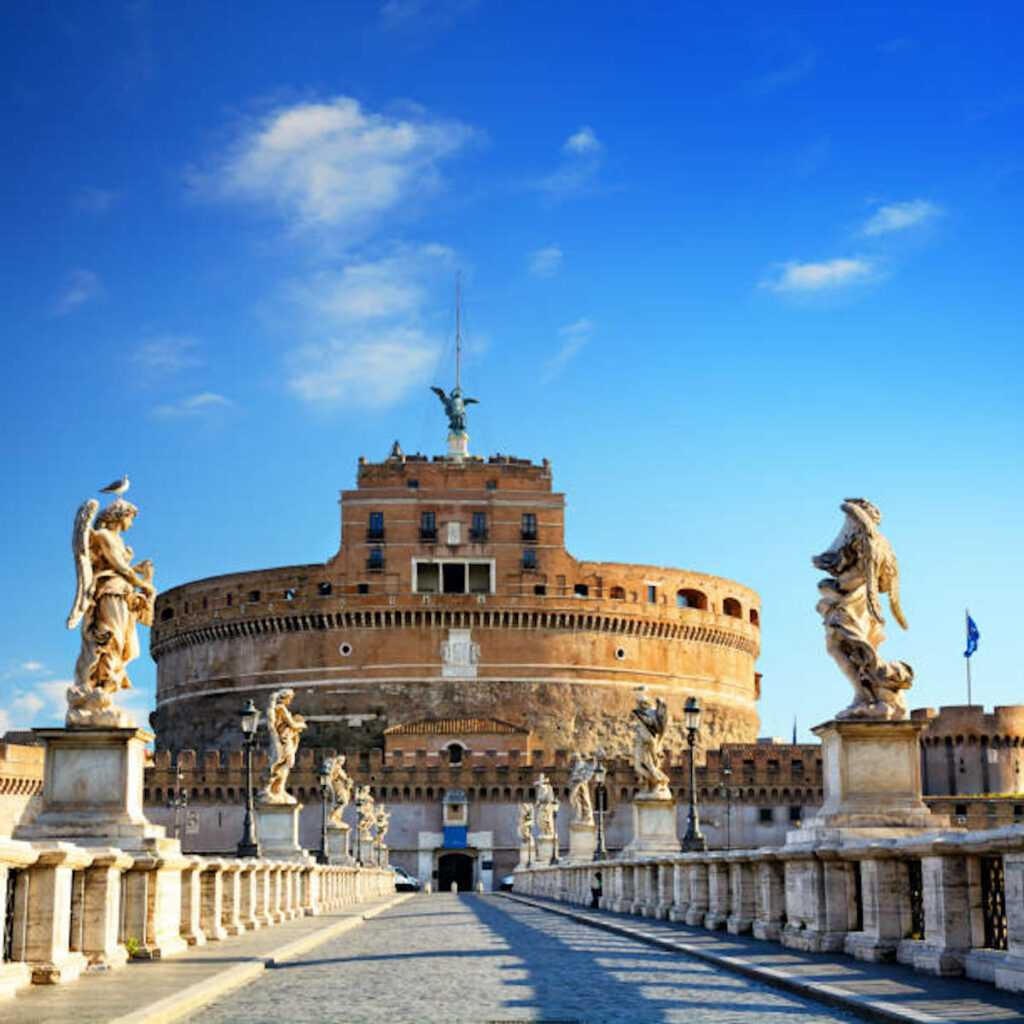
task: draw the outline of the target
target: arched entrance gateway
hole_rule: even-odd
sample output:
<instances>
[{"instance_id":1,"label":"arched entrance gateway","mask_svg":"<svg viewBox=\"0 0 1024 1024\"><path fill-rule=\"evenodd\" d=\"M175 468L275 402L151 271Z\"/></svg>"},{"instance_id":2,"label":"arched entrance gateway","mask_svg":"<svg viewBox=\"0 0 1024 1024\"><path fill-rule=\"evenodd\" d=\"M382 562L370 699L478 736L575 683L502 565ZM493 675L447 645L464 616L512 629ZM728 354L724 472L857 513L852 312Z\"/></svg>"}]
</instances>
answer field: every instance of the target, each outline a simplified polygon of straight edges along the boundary
<instances>
[{"instance_id":1,"label":"arched entrance gateway","mask_svg":"<svg viewBox=\"0 0 1024 1024\"><path fill-rule=\"evenodd\" d=\"M473 887L474 863L474 857L464 853L447 853L441 855L438 860L438 892L450 892L452 882L456 883L460 892L472 891Z\"/></svg>"}]
</instances>

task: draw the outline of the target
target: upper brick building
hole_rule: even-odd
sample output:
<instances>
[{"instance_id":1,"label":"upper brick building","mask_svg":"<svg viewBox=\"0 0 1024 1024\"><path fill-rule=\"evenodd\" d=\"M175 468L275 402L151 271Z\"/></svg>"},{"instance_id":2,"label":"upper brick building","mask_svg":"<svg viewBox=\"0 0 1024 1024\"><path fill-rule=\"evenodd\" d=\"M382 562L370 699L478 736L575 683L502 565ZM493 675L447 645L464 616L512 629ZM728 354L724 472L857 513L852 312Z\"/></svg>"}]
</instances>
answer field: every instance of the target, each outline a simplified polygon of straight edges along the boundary
<instances>
[{"instance_id":1,"label":"upper brick building","mask_svg":"<svg viewBox=\"0 0 1024 1024\"><path fill-rule=\"evenodd\" d=\"M159 747L169 749L238 746L238 710L248 696L264 707L271 689L294 687L294 706L310 723L303 745L356 751L385 746L385 729L427 720L496 718L529 733L533 745L543 749L626 751L628 715L638 684L667 700L674 719L668 747L682 750L681 713L684 698L695 693L706 709L701 745L754 741L758 729L756 660L760 649L760 602L757 594L739 583L682 569L576 560L565 548L564 495L553 490L551 465L507 456L406 456L396 447L380 463L359 462L356 488L341 493L341 545L327 562L231 574L184 584L159 595L150 646L158 667L157 706L152 718ZM449 737L472 751L486 737Z\"/></svg>"}]
</instances>

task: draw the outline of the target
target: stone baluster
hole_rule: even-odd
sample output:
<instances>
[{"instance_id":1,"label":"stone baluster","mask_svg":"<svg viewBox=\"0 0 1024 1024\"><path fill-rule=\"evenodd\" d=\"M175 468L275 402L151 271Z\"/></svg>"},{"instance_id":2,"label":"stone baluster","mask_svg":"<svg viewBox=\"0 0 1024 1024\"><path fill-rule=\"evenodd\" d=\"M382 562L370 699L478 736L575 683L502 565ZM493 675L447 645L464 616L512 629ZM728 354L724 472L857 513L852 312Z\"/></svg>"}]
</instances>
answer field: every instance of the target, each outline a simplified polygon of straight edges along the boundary
<instances>
[{"instance_id":1,"label":"stone baluster","mask_svg":"<svg viewBox=\"0 0 1024 1024\"><path fill-rule=\"evenodd\" d=\"M756 872L753 864L749 857L730 855L728 866L730 890L730 911L727 921L727 929L730 934L744 934L752 931L753 922L757 912L757 895Z\"/></svg>"},{"instance_id":2,"label":"stone baluster","mask_svg":"<svg viewBox=\"0 0 1024 1024\"><path fill-rule=\"evenodd\" d=\"M752 927L754 936L759 939L778 941L785 921L786 909L786 892L784 868L773 853L761 850L756 868L757 904L756 915Z\"/></svg>"},{"instance_id":3,"label":"stone baluster","mask_svg":"<svg viewBox=\"0 0 1024 1024\"><path fill-rule=\"evenodd\" d=\"M672 904L668 911L668 919L674 922L684 922L690 902L690 865L688 861L676 860L672 864Z\"/></svg>"},{"instance_id":4,"label":"stone baluster","mask_svg":"<svg viewBox=\"0 0 1024 1024\"><path fill-rule=\"evenodd\" d=\"M704 927L713 930L725 929L730 911L730 868L724 854L710 854L708 866L708 886L709 898L708 909L704 919Z\"/></svg>"},{"instance_id":5,"label":"stone baluster","mask_svg":"<svg viewBox=\"0 0 1024 1024\"><path fill-rule=\"evenodd\" d=\"M124 966L129 956L120 938L122 873L133 864L134 858L123 851L110 848L90 849L93 856L91 865L84 869L82 898L78 907L83 927L80 951L88 957L90 963L115 967Z\"/></svg>"},{"instance_id":6,"label":"stone baluster","mask_svg":"<svg viewBox=\"0 0 1024 1024\"><path fill-rule=\"evenodd\" d=\"M256 862L251 859L243 859L241 863L239 874L239 921L246 931L252 931L262 927L257 912L258 905L257 884L257 869Z\"/></svg>"},{"instance_id":7,"label":"stone baluster","mask_svg":"<svg viewBox=\"0 0 1024 1024\"><path fill-rule=\"evenodd\" d=\"M28 843L0 837L0 893L7 894L10 872L19 872L15 877L15 929L12 933L12 962L0 962L0 998L10 995L31 982L31 969L22 956L27 944L27 936L18 934L18 924L23 932L27 927L27 917L23 917L19 922L17 916L18 897L17 888L30 884L28 868L38 859L38 852Z\"/></svg>"},{"instance_id":8,"label":"stone baluster","mask_svg":"<svg viewBox=\"0 0 1024 1024\"><path fill-rule=\"evenodd\" d=\"M1006 912L1008 929L1007 940L1007 954L1002 964L997 966L995 972L995 983L999 988L1019 992L1024 991L1024 852L1004 854L1004 869Z\"/></svg>"},{"instance_id":9,"label":"stone baluster","mask_svg":"<svg viewBox=\"0 0 1024 1024\"><path fill-rule=\"evenodd\" d=\"M199 856L187 857L187 863L181 874L181 936L189 946L202 945L207 941L201 925L201 876L203 861Z\"/></svg>"},{"instance_id":10,"label":"stone baluster","mask_svg":"<svg viewBox=\"0 0 1024 1024\"><path fill-rule=\"evenodd\" d=\"M269 862L262 860L256 863L255 871L256 909L256 917L261 927L267 927L275 923L271 908L272 897L271 892L271 866Z\"/></svg>"},{"instance_id":11,"label":"stone baluster","mask_svg":"<svg viewBox=\"0 0 1024 1024\"><path fill-rule=\"evenodd\" d=\"M47 842L37 846L36 859L25 866L15 891L12 954L13 960L27 963L31 972L31 980L39 985L63 983L77 979L89 961L81 951L72 950L70 941L74 872L91 864L92 854L81 848L65 842Z\"/></svg>"},{"instance_id":12,"label":"stone baluster","mask_svg":"<svg viewBox=\"0 0 1024 1024\"><path fill-rule=\"evenodd\" d=\"M862 930L849 932L844 943L844 951L858 959L871 962L894 961L900 943L910 926L911 912L906 865L904 861L893 858L890 853L871 849L859 854L862 901Z\"/></svg>"},{"instance_id":13,"label":"stone baluster","mask_svg":"<svg viewBox=\"0 0 1024 1024\"><path fill-rule=\"evenodd\" d=\"M225 933L230 936L242 934L246 930L241 918L241 873L243 866L242 862L234 859L225 860L225 865L222 877L222 915L221 920Z\"/></svg>"},{"instance_id":14,"label":"stone baluster","mask_svg":"<svg viewBox=\"0 0 1024 1024\"><path fill-rule=\"evenodd\" d=\"M685 919L686 924L692 926L699 926L704 924L704 920L709 908L709 892L708 865L706 860L690 860L689 869L689 878L690 900Z\"/></svg>"},{"instance_id":15,"label":"stone baluster","mask_svg":"<svg viewBox=\"0 0 1024 1024\"><path fill-rule=\"evenodd\" d=\"M819 949L820 936L825 930L825 906L823 865L811 849L786 850L785 867L785 898L787 923L782 931L781 938L784 947L806 951Z\"/></svg>"},{"instance_id":16,"label":"stone baluster","mask_svg":"<svg viewBox=\"0 0 1024 1024\"><path fill-rule=\"evenodd\" d=\"M228 934L223 925L223 881L227 864L225 860L218 858L208 858L204 862L200 880L201 892L201 926L208 940L223 940Z\"/></svg>"}]
</instances>

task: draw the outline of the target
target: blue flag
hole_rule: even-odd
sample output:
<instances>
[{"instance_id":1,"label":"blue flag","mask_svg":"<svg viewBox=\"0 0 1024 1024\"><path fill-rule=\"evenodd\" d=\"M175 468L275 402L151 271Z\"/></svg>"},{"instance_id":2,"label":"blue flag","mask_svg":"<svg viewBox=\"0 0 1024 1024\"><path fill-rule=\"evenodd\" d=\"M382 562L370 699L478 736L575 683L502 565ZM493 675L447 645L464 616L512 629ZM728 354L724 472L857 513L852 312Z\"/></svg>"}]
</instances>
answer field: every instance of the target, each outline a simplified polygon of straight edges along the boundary
<instances>
[{"instance_id":1,"label":"blue flag","mask_svg":"<svg viewBox=\"0 0 1024 1024\"><path fill-rule=\"evenodd\" d=\"M967 646L963 656L968 659L977 649L980 633L973 619L968 614L967 619Z\"/></svg>"}]
</instances>

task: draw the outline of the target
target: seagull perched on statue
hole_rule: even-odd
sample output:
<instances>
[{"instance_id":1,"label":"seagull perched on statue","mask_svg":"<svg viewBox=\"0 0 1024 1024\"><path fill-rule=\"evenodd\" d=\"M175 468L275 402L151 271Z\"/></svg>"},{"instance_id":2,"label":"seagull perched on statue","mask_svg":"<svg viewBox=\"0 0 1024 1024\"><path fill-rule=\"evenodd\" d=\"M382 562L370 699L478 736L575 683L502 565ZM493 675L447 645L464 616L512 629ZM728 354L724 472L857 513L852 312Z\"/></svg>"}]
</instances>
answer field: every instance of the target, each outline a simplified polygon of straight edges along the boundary
<instances>
[{"instance_id":1,"label":"seagull perched on statue","mask_svg":"<svg viewBox=\"0 0 1024 1024\"><path fill-rule=\"evenodd\" d=\"M119 496L127 492L130 486L130 481L128 475L124 474L120 479L112 482L105 487L100 489L99 493L113 494Z\"/></svg>"}]
</instances>

